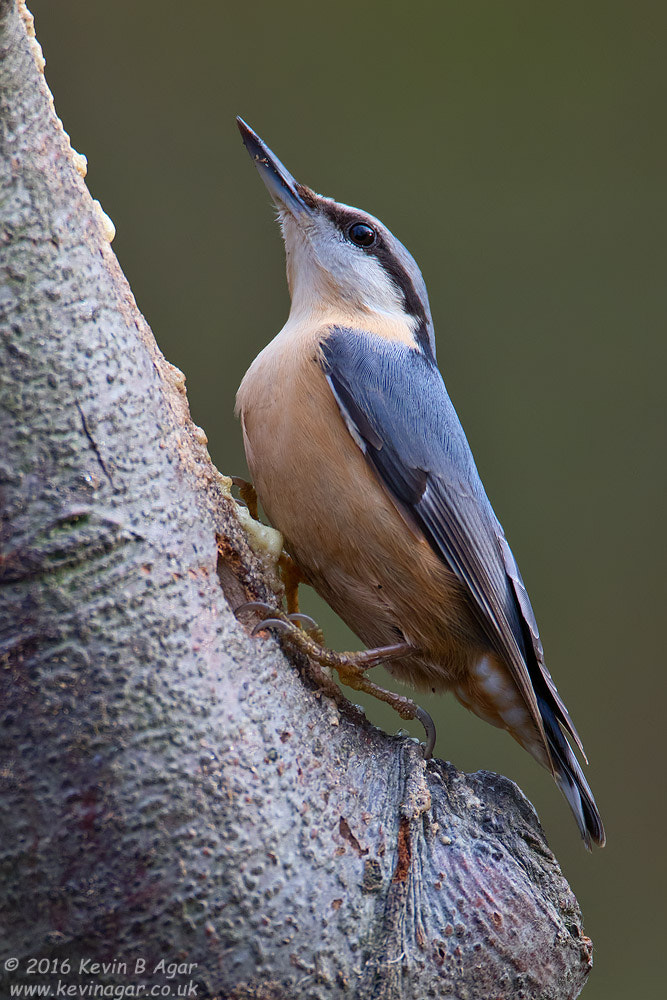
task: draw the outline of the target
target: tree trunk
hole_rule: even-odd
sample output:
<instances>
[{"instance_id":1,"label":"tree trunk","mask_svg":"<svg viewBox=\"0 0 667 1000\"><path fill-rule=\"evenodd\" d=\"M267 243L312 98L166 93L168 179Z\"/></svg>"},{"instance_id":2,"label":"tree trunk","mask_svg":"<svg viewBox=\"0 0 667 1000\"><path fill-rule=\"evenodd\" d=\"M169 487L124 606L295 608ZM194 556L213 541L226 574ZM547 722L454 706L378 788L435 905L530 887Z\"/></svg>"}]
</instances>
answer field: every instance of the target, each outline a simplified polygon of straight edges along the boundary
<instances>
[{"instance_id":1,"label":"tree trunk","mask_svg":"<svg viewBox=\"0 0 667 1000\"><path fill-rule=\"evenodd\" d=\"M30 16L19 0L0 0L1 311L0 378L2 547L0 560L1 904L0 978L14 982L75 986L96 984L147 986L195 987L201 997L248 998L570 998L578 995L591 966L591 943L583 934L578 906L545 841L533 809L513 783L489 772L467 775L440 761L425 762L415 742L378 732L347 704L316 691L273 639L251 638L229 608L247 599L276 600L275 536L245 533L226 480L210 463L203 434L190 420L182 376L161 356L109 245L109 225L84 185L81 163L54 113Z\"/></svg>"}]
</instances>

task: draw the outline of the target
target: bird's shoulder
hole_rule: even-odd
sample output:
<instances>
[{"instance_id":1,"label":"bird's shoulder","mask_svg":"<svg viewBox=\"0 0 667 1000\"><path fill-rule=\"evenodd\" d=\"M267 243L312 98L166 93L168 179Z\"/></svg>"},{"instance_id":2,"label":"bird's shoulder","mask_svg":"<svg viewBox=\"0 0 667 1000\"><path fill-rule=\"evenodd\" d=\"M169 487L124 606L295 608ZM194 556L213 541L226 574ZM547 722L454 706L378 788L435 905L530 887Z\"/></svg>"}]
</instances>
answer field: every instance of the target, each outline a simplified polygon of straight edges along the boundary
<instances>
[{"instance_id":1,"label":"bird's shoulder","mask_svg":"<svg viewBox=\"0 0 667 1000\"><path fill-rule=\"evenodd\" d=\"M341 408L361 421L369 433L368 444L387 449L409 466L429 474L445 477L452 488L487 501L466 436L433 356L423 350L416 340L413 344L384 337L377 332L335 325L329 327L321 341L322 366Z\"/></svg>"}]
</instances>

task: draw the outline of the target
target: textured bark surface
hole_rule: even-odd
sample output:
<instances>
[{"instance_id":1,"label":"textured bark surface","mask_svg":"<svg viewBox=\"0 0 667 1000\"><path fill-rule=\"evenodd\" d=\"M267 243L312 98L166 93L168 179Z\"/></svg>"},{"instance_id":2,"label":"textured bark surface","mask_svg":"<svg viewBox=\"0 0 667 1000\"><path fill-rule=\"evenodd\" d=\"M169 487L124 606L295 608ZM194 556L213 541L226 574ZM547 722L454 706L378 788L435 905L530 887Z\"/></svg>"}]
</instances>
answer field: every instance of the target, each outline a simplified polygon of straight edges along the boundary
<instances>
[{"instance_id":1,"label":"textured bark surface","mask_svg":"<svg viewBox=\"0 0 667 1000\"><path fill-rule=\"evenodd\" d=\"M272 597L272 567L251 550L224 480L210 464L203 435L190 421L182 378L161 356L111 250L102 215L89 196L47 90L29 16L18 0L0 0L0 479L2 514L0 577L0 964L16 956L24 973L29 957L71 961L72 972L38 981L197 984L199 997L249 998L568 998L577 996L591 967L591 949L576 901L551 854L530 804L510 781L490 773L462 774L441 761L425 763L414 741L381 734L354 712L314 690L273 640L251 639L229 609L243 599ZM169 980L152 970L160 960L197 963L191 973ZM128 962L127 968L79 975L79 960ZM134 973L137 957L147 962L144 974Z\"/></svg>"}]
</instances>

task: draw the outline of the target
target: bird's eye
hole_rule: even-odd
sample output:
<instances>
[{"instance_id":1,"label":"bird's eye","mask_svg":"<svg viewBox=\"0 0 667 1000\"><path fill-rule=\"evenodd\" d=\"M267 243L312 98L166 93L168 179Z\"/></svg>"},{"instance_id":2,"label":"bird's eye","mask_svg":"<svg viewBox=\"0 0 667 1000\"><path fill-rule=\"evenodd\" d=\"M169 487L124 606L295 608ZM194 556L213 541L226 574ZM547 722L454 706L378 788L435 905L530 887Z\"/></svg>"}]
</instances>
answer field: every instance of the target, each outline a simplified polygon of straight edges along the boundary
<instances>
[{"instance_id":1,"label":"bird's eye","mask_svg":"<svg viewBox=\"0 0 667 1000\"><path fill-rule=\"evenodd\" d=\"M365 223L359 222L350 226L347 232L349 239L356 245L360 247L370 247L375 242L376 236L375 230L369 225Z\"/></svg>"}]
</instances>

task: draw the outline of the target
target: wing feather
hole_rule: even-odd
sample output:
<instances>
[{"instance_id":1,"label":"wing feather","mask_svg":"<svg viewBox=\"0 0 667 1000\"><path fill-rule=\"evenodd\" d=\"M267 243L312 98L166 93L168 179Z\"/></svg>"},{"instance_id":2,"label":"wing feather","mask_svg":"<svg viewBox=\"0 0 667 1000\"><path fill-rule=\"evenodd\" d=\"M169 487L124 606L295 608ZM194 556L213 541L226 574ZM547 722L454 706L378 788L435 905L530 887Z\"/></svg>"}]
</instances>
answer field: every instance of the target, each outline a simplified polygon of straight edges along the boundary
<instances>
[{"instance_id":1,"label":"wing feather","mask_svg":"<svg viewBox=\"0 0 667 1000\"><path fill-rule=\"evenodd\" d=\"M323 367L346 424L395 503L415 521L435 551L468 588L476 617L491 645L508 666L548 747L538 700L546 702L557 719L581 747L581 741L547 669L535 617L518 567L481 483L468 443L435 363L419 351L359 330L333 327L322 343Z\"/></svg>"}]
</instances>

